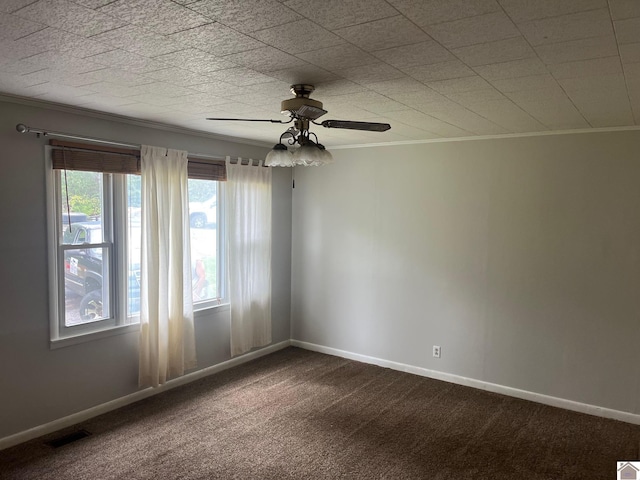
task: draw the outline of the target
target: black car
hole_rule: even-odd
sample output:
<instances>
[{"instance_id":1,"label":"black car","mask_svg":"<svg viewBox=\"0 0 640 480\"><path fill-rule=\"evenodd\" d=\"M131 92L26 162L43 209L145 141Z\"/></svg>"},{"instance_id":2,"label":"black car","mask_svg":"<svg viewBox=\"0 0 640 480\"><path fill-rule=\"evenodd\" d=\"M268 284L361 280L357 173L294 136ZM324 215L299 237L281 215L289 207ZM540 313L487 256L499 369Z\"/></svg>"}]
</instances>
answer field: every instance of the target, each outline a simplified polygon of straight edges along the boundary
<instances>
[{"instance_id":1,"label":"black car","mask_svg":"<svg viewBox=\"0 0 640 480\"><path fill-rule=\"evenodd\" d=\"M64 258L65 278L65 289L82 297L79 308L81 320L88 321L103 318L102 286L103 282L103 259L102 248L89 248L66 250ZM74 223L63 228L63 243L68 245L99 244L103 242L101 221L84 222ZM128 290L129 314L139 314L140 304L140 275L139 264L135 262L129 272Z\"/></svg>"}]
</instances>

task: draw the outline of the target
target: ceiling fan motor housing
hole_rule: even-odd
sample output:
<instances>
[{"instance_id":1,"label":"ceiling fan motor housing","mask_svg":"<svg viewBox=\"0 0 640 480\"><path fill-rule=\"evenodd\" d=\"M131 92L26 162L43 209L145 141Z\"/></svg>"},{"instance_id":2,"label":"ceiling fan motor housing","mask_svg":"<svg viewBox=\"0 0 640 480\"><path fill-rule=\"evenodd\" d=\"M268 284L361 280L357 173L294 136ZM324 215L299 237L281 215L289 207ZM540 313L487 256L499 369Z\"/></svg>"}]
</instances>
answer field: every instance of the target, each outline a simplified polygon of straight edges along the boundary
<instances>
[{"instance_id":1,"label":"ceiling fan motor housing","mask_svg":"<svg viewBox=\"0 0 640 480\"><path fill-rule=\"evenodd\" d=\"M312 120L314 120L327 113L323 108L322 102L308 98L311 92L312 93L315 88L311 85L301 84L291 85L291 92L295 94L295 98L288 99L281 102L281 113L294 117L300 117Z\"/></svg>"}]
</instances>

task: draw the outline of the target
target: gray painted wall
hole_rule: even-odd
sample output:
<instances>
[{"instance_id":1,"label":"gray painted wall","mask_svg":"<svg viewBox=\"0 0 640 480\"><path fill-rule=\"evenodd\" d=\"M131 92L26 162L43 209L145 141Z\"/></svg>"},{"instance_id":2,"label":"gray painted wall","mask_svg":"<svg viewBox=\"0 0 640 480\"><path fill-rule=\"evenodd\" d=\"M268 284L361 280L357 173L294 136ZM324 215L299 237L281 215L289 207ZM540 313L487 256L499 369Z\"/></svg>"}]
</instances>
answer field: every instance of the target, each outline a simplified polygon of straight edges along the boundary
<instances>
[{"instance_id":1,"label":"gray painted wall","mask_svg":"<svg viewBox=\"0 0 640 480\"><path fill-rule=\"evenodd\" d=\"M293 194L292 335L294 339L533 392L632 413L640 412L640 131L625 131L334 150L335 165L314 169L296 169L296 187ZM432 345L442 346L441 359L432 358Z\"/></svg>"},{"instance_id":2,"label":"gray painted wall","mask_svg":"<svg viewBox=\"0 0 640 480\"><path fill-rule=\"evenodd\" d=\"M30 126L133 143L142 143L186 150L195 153L263 158L268 149L259 147L145 127L83 115L7 102L0 102L0 142L1 148L0 171L0 286L0 438L14 434L137 391L137 332L118 335L58 349L50 350L47 283L47 249L45 197L44 139L15 132L16 123L24 123ZM291 209L291 170L274 168L273 183L273 343L290 339ZM207 315L196 314L196 332L199 369L230 359L229 334L229 310Z\"/></svg>"}]
</instances>

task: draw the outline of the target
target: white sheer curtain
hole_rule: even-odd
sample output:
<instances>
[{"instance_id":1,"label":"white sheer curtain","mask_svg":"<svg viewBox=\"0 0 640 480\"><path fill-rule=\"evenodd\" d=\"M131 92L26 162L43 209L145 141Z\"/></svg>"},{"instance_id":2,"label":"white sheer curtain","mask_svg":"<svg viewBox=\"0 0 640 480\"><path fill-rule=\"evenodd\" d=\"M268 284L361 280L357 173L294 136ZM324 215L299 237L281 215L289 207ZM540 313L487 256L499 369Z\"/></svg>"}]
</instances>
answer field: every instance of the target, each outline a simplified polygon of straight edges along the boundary
<instances>
[{"instance_id":1,"label":"white sheer curtain","mask_svg":"<svg viewBox=\"0 0 640 480\"><path fill-rule=\"evenodd\" d=\"M234 165L227 156L227 181L225 186L227 213L227 275L229 283L229 295L231 315L231 356L240 355L255 347L263 346L271 343L271 213L272 169L259 166L243 165L240 158Z\"/></svg>"},{"instance_id":2,"label":"white sheer curtain","mask_svg":"<svg viewBox=\"0 0 640 480\"><path fill-rule=\"evenodd\" d=\"M184 374L185 370L196 366L195 342L191 287L188 192L187 152L142 145L141 156L142 224L140 346L139 379L140 386L159 386L171 378Z\"/></svg>"}]
</instances>

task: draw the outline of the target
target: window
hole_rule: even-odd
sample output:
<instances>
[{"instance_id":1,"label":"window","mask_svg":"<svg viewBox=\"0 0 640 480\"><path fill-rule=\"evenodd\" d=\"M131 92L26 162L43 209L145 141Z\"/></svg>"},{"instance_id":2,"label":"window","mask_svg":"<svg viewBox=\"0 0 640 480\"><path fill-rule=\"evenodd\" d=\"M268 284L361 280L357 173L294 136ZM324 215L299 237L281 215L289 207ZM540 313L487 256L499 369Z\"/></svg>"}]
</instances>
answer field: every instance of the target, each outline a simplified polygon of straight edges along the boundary
<instances>
[{"instance_id":1,"label":"window","mask_svg":"<svg viewBox=\"0 0 640 480\"><path fill-rule=\"evenodd\" d=\"M190 233L191 239L190 246L191 250L194 309L210 305L220 304L222 299L220 275L222 264L217 260L222 258L220 254L219 227L218 227L222 212L218 205L218 199L219 183L215 181L196 179L188 179L189 197Z\"/></svg>"},{"instance_id":2,"label":"window","mask_svg":"<svg viewBox=\"0 0 640 480\"><path fill-rule=\"evenodd\" d=\"M64 339L138 323L140 308L141 203L141 177L134 173L120 173L123 169L121 165L109 166L104 154L97 154L94 160L86 150L74 157L74 150L68 150L61 156L60 151L48 147L47 158L52 167L48 184L50 203L49 209L51 238L50 247L52 340ZM222 239L220 223L223 217L221 198L222 184L201 174L189 179L189 201L193 294L194 310L206 309L222 303L223 296L221 276L222 266Z\"/></svg>"}]
</instances>

